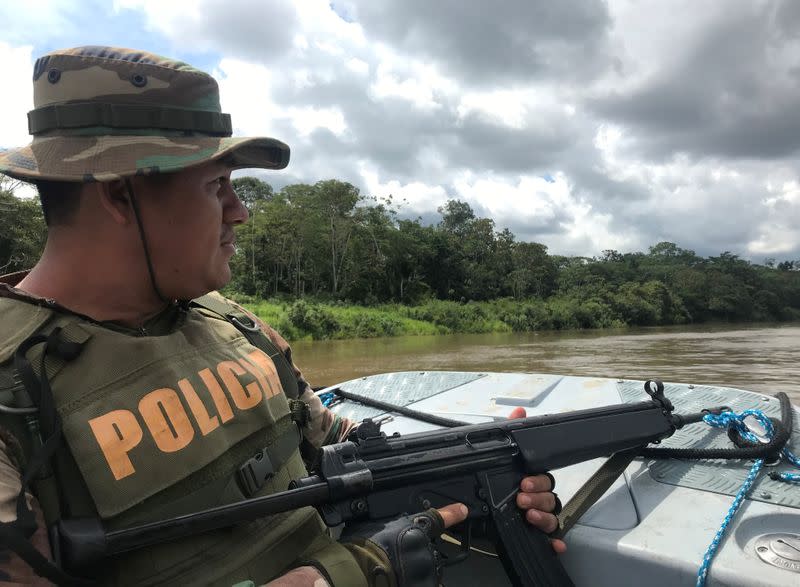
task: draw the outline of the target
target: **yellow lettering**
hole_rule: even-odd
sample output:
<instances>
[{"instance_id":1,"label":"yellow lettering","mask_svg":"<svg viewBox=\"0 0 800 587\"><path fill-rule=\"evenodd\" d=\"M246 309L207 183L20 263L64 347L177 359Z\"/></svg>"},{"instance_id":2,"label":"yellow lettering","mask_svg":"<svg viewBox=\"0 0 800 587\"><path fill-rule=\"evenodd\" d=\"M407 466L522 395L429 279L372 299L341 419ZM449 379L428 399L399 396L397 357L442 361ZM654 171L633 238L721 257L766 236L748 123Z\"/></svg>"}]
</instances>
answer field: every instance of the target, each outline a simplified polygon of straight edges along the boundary
<instances>
[{"instance_id":1,"label":"yellow lettering","mask_svg":"<svg viewBox=\"0 0 800 587\"><path fill-rule=\"evenodd\" d=\"M265 375L263 371L254 364L245 359L242 359L238 362L245 367L250 373L256 377L262 388L267 399L275 395L273 387Z\"/></svg>"},{"instance_id":2,"label":"yellow lettering","mask_svg":"<svg viewBox=\"0 0 800 587\"><path fill-rule=\"evenodd\" d=\"M134 473L135 469L127 453L141 442L144 433L134 414L127 410L114 410L103 415L89 420L88 422L116 480L120 480Z\"/></svg>"},{"instance_id":3,"label":"yellow lettering","mask_svg":"<svg viewBox=\"0 0 800 587\"><path fill-rule=\"evenodd\" d=\"M257 382L252 382L243 387L237 376L245 375L247 371L235 361L222 361L217 367L217 371L228 390L236 406L241 410L247 410L252 408L259 404L263 397L262 392Z\"/></svg>"},{"instance_id":4,"label":"yellow lettering","mask_svg":"<svg viewBox=\"0 0 800 587\"><path fill-rule=\"evenodd\" d=\"M219 427L219 418L216 416L211 417L206 410L205 406L188 379L181 379L178 383L178 387L186 400L202 434L205 436L215 429Z\"/></svg>"},{"instance_id":5,"label":"yellow lettering","mask_svg":"<svg viewBox=\"0 0 800 587\"><path fill-rule=\"evenodd\" d=\"M221 386L211 370L207 368L200 371L198 374L210 392L222 423L226 422L233 418L233 414L231 406Z\"/></svg>"},{"instance_id":6,"label":"yellow lettering","mask_svg":"<svg viewBox=\"0 0 800 587\"><path fill-rule=\"evenodd\" d=\"M159 449L163 452L176 452L189 444L194 436L194 430L187 414L176 392L169 388L161 388L147 394L139 401L139 410Z\"/></svg>"},{"instance_id":7,"label":"yellow lettering","mask_svg":"<svg viewBox=\"0 0 800 587\"><path fill-rule=\"evenodd\" d=\"M268 397L272 397L278 394L282 389L277 371L272 360L266 354L259 350L248 353L246 357L266 374L268 387L264 387Z\"/></svg>"}]
</instances>

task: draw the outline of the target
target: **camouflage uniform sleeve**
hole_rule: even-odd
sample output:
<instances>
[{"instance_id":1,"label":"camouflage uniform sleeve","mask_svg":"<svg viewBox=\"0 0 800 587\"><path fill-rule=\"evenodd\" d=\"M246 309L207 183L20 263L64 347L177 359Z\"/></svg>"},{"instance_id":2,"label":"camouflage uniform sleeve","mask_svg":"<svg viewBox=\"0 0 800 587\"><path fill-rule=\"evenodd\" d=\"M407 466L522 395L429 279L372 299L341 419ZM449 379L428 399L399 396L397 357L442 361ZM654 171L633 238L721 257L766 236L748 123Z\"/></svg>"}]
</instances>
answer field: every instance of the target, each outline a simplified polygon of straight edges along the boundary
<instances>
[{"instance_id":1,"label":"camouflage uniform sleeve","mask_svg":"<svg viewBox=\"0 0 800 587\"><path fill-rule=\"evenodd\" d=\"M5 431L0 430L0 522L10 522L16 519L16 502L21 486L21 474L14 448L18 446L16 439ZM49 581L39 576L13 551L6 549L0 549L0 585L14 584L44 586L51 585ZM50 560L51 556L50 548L42 512L38 502L29 492L27 495L28 505L34 512L37 523L37 529L30 540L35 547Z\"/></svg>"},{"instance_id":2,"label":"camouflage uniform sleeve","mask_svg":"<svg viewBox=\"0 0 800 587\"><path fill-rule=\"evenodd\" d=\"M250 316L269 338L284 354L293 369L297 379L300 392L299 399L305 402L310 408L311 419L306 430L304 430L304 437L314 446L318 448L325 445L343 441L356 424L349 419L338 416L324 406L293 361L291 348L287 341L275 330L255 315L239 305L235 304L240 310Z\"/></svg>"}]
</instances>

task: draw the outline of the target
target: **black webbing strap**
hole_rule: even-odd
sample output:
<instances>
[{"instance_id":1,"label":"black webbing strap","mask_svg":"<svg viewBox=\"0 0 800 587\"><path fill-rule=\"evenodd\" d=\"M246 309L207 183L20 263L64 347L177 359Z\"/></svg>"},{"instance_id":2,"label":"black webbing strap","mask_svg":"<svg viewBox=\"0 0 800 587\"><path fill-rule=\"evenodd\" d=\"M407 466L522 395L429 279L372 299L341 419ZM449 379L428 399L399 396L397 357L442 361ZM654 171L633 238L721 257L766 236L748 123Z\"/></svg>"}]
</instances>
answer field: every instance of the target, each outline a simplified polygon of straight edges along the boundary
<instances>
[{"instance_id":1,"label":"black webbing strap","mask_svg":"<svg viewBox=\"0 0 800 587\"><path fill-rule=\"evenodd\" d=\"M57 104L36 109L28 113L29 133L35 135L50 131L97 127L105 127L121 129L151 129L195 132L210 136L228 137L233 135L230 114L211 111L133 104L121 104L90 102L70 104Z\"/></svg>"},{"instance_id":2,"label":"black webbing strap","mask_svg":"<svg viewBox=\"0 0 800 587\"><path fill-rule=\"evenodd\" d=\"M200 307L220 316L235 326L252 345L263 351L273 360L285 394L290 399L298 399L300 392L299 385L293 369L285 355L269 338L248 315L242 312L231 303L211 295L206 295L190 301L192 305Z\"/></svg>"},{"instance_id":3,"label":"black webbing strap","mask_svg":"<svg viewBox=\"0 0 800 587\"><path fill-rule=\"evenodd\" d=\"M12 523L0 523L0 544L14 552L34 570L36 574L47 579L57 585L63 585L81 587L95 587L96 583L67 574L38 551L24 534Z\"/></svg>"},{"instance_id":4,"label":"black webbing strap","mask_svg":"<svg viewBox=\"0 0 800 587\"><path fill-rule=\"evenodd\" d=\"M12 522L0 522L0 544L14 552L29 565L39 575L59 585L94 585L91 581L69 575L42 555L29 541L38 526L33 511L27 507L26 493L32 482L39 476L52 475L49 465L52 458L63 442L62 422L56 408L46 369L46 359L49 354L68 361L77 357L82 348L80 344L60 339L61 328L55 328L49 335L40 334L27 338L15 351L14 364L33 405L38 407L40 429L45 438L43 444L40 438L33 439L35 449L22 475L20 492L17 497L17 519ZM38 378L27 355L28 350L39 344L45 344L41 355L40 374Z\"/></svg>"}]
</instances>

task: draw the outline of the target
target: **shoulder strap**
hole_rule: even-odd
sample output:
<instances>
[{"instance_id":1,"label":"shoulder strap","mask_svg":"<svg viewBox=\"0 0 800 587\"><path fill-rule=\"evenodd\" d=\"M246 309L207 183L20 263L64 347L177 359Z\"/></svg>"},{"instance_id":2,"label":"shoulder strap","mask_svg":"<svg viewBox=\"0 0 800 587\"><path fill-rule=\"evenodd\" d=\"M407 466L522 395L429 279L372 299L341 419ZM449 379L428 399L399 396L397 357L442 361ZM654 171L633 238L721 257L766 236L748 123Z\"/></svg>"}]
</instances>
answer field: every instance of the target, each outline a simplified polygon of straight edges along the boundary
<instances>
[{"instance_id":1,"label":"shoulder strap","mask_svg":"<svg viewBox=\"0 0 800 587\"><path fill-rule=\"evenodd\" d=\"M60 328L56 328L48 335L38 334L27 337L14 352L14 367L24 387L25 396L22 408L28 411L25 416L27 426L31 433L32 451L27 457L17 501L17 518L11 522L0 522L0 544L13 551L31 566L36 573L58 584L71 585L91 585L89 581L69 575L42 555L28 540L38 526L34 514L28 506L25 494L30 486L40 480L52 478L51 461L59 448L63 446L61 419L56 410L49 382L45 360L49 353L65 360L73 360L81 351L81 344L59 338ZM39 344L44 344L38 376L27 356L28 350ZM47 495L44 500L50 500L51 496Z\"/></svg>"},{"instance_id":2,"label":"shoulder strap","mask_svg":"<svg viewBox=\"0 0 800 587\"><path fill-rule=\"evenodd\" d=\"M205 309L220 316L238 329L252 345L263 351L273 360L285 393L289 399L296 400L299 396L299 386L293 368L284 354L269 338L249 316L220 295L212 293L192 300L191 305Z\"/></svg>"}]
</instances>

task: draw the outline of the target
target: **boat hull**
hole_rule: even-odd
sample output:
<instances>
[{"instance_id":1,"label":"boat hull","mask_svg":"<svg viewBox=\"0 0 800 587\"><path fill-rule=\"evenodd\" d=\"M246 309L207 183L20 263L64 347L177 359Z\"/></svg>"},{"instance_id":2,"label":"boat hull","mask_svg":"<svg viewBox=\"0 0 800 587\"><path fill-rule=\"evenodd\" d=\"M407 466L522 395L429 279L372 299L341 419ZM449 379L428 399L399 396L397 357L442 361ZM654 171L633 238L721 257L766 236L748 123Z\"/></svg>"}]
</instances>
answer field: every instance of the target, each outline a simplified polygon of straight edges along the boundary
<instances>
[{"instance_id":1,"label":"boat hull","mask_svg":"<svg viewBox=\"0 0 800 587\"><path fill-rule=\"evenodd\" d=\"M746 461L688 461L673 459L637 459L567 535L568 552L561 558L576 585L644 585L655 587L693 584L704 554L753 463ZM641 381L520 373L408 372L376 375L345 382L337 386L346 391L473 424L507 417L518 405L525 408L528 416L558 413L648 399ZM772 480L762 471L734 521L712 564L707 585L751 586L756 585L800 585L800 550L793 561L792 551L764 552L776 545L774 536L796 536L800 547L800 486ZM675 404L677 413L698 413L701 409L725 405L738 412L747 409L760 409L773 418L781 415L777 399L735 388L665 383L665 394ZM467 563L448 569L448 583L507 585L499 560L475 551ZM664 442L663 446L687 448L732 447L725 433L701 423L689 425ZM554 471L559 496L565 503L603 462L600 458ZM394 414L381 428L388 434L403 434L434 429L434 425ZM337 413L358 420L368 417L386 417L385 411L344 400L331 407ZM800 455L800 434L794 434L789 447ZM767 470L792 470L789 463L781 463ZM794 407L795 423L800 412Z\"/></svg>"}]
</instances>

